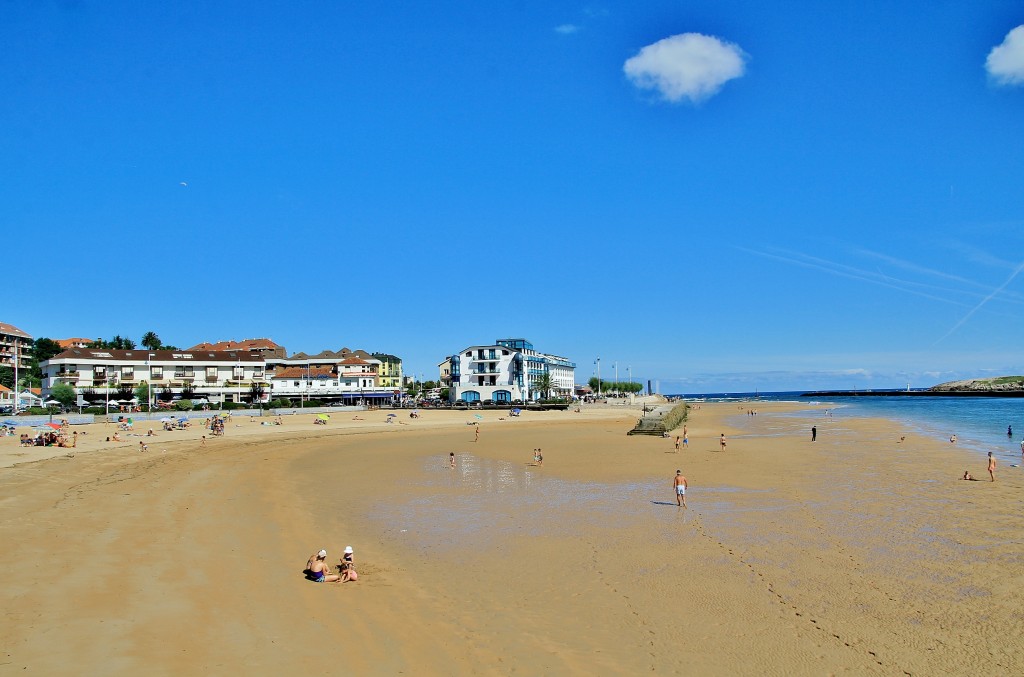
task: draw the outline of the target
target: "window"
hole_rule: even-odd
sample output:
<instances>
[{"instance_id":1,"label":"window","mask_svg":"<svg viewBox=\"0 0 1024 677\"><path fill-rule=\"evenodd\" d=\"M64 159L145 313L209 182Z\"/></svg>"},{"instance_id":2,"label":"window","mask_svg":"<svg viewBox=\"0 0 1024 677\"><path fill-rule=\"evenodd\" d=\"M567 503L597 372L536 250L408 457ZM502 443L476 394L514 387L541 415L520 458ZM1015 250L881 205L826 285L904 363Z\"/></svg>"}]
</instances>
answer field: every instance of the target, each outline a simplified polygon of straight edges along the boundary
<instances>
[{"instance_id":1,"label":"window","mask_svg":"<svg viewBox=\"0 0 1024 677\"><path fill-rule=\"evenodd\" d=\"M206 367L206 376L207 380L216 380L217 376L217 367Z\"/></svg>"},{"instance_id":2,"label":"window","mask_svg":"<svg viewBox=\"0 0 1024 677\"><path fill-rule=\"evenodd\" d=\"M253 374L254 378L262 378L264 373L263 368L264 367L258 366L253 368Z\"/></svg>"},{"instance_id":3,"label":"window","mask_svg":"<svg viewBox=\"0 0 1024 677\"><path fill-rule=\"evenodd\" d=\"M488 358L489 359L496 359L496 350L494 349L489 349Z\"/></svg>"},{"instance_id":4,"label":"window","mask_svg":"<svg viewBox=\"0 0 1024 677\"><path fill-rule=\"evenodd\" d=\"M134 380L134 366L123 366L121 369L121 376L122 380Z\"/></svg>"},{"instance_id":5,"label":"window","mask_svg":"<svg viewBox=\"0 0 1024 677\"><path fill-rule=\"evenodd\" d=\"M153 366L151 369L151 380L163 380L163 367L157 366Z\"/></svg>"},{"instance_id":6,"label":"window","mask_svg":"<svg viewBox=\"0 0 1024 677\"><path fill-rule=\"evenodd\" d=\"M299 381L294 381L293 384L295 388L299 387Z\"/></svg>"}]
</instances>

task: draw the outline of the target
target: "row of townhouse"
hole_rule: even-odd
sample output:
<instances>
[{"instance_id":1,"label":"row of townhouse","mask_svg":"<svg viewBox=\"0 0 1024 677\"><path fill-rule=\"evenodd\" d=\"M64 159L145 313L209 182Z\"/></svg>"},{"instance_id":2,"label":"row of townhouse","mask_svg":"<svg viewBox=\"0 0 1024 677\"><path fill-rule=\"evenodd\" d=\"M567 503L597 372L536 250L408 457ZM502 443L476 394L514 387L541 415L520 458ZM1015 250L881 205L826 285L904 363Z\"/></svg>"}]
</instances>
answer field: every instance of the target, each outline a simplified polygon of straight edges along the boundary
<instances>
[{"instance_id":1,"label":"row of townhouse","mask_svg":"<svg viewBox=\"0 0 1024 677\"><path fill-rule=\"evenodd\" d=\"M574 394L575 364L567 358L537 351L531 343L524 339L497 339L494 344L470 346L450 356L439 364L439 373L442 383L449 386L449 401L509 403L534 401L547 396L570 397ZM547 393L543 387L544 381L548 382Z\"/></svg>"},{"instance_id":2,"label":"row of townhouse","mask_svg":"<svg viewBox=\"0 0 1024 677\"><path fill-rule=\"evenodd\" d=\"M109 350L72 347L42 363L44 394L48 396L56 384L65 383L75 388L81 404L122 399L137 386L147 384L154 399L178 398L205 399L212 403L266 401L283 398L305 400L313 399L342 404L386 402L400 398L401 360L393 355L378 357L360 350L324 351L315 355L299 353L287 358L283 349L267 339L201 344L188 350Z\"/></svg>"}]
</instances>

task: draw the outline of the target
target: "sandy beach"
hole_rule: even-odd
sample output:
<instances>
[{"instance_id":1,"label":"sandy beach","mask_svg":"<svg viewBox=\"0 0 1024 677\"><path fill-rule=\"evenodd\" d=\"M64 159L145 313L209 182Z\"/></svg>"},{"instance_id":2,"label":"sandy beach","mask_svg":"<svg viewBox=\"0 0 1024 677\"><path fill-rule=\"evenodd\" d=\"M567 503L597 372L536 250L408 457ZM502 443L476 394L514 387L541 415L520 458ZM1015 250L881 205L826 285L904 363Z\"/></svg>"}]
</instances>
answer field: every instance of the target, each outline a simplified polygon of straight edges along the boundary
<instances>
[{"instance_id":1,"label":"sandy beach","mask_svg":"<svg viewBox=\"0 0 1024 677\"><path fill-rule=\"evenodd\" d=\"M201 429L157 434L141 454L136 436L108 445L109 424L89 425L76 450L20 449L16 438L0 438L0 573L4 581L0 674L281 674L593 674L1020 674L1024 669L1021 513L1022 470L1001 459L995 483L988 482L983 459L943 442L908 433L886 419L829 417L807 404L757 403L758 416L746 416L744 405L704 403L689 414L689 447L675 454L673 439L625 435L638 414L633 408L593 406L574 412L483 413L477 442L471 413L424 410L422 418L385 424L386 412L338 413L327 426L314 426L310 415L286 418L283 427L235 417L224 436L200 445ZM311 583L301 573L308 556L323 546L333 564L352 544L361 579L353 584ZM688 509L676 507L671 481L678 467L689 479ZM960 481L965 467L983 482ZM543 448L543 468L532 462L537 447Z\"/></svg>"}]
</instances>

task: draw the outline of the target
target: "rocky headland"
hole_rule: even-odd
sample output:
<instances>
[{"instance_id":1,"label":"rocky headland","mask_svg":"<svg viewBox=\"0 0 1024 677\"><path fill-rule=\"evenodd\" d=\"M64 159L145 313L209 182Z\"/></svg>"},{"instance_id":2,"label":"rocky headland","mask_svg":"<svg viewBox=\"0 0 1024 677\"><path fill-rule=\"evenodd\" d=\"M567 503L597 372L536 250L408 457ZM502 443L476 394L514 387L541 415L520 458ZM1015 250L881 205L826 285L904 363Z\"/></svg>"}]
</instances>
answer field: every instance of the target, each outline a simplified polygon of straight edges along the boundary
<instances>
[{"instance_id":1,"label":"rocky headland","mask_svg":"<svg viewBox=\"0 0 1024 677\"><path fill-rule=\"evenodd\" d=\"M998 393L1024 391L1024 376L1003 376L1001 377L952 381L936 385L928 389L929 392L981 392Z\"/></svg>"}]
</instances>

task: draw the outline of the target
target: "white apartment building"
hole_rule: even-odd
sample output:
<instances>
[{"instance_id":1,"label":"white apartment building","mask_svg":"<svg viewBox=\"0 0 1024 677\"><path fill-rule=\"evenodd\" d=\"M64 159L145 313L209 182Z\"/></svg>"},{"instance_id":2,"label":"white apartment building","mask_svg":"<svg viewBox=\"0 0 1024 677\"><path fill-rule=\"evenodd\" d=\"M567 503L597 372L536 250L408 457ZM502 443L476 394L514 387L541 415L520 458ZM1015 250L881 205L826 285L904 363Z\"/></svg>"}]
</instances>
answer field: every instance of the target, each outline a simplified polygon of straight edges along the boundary
<instances>
[{"instance_id":1,"label":"white apartment building","mask_svg":"<svg viewBox=\"0 0 1024 677\"><path fill-rule=\"evenodd\" d=\"M152 399L156 400L190 393L189 399L207 398L212 403L250 401L253 383L269 390L263 358L245 351L166 351L71 348L40 364L43 375L43 396L48 397L56 384L63 383L74 387L81 403L100 403L112 399L124 399L123 395L142 384L149 385Z\"/></svg>"},{"instance_id":2,"label":"white apartment building","mask_svg":"<svg viewBox=\"0 0 1024 677\"><path fill-rule=\"evenodd\" d=\"M497 339L493 345L470 346L448 358L451 382L449 397L451 401L511 403L516 401L527 402L539 399L546 395L537 387L537 380L544 374L551 375L551 394L558 396L571 396L573 392L575 364L563 357L538 352L530 342L523 339Z\"/></svg>"},{"instance_id":3,"label":"white apartment building","mask_svg":"<svg viewBox=\"0 0 1024 677\"><path fill-rule=\"evenodd\" d=\"M381 361L373 358L366 359L350 354L343 359L308 358L307 362L299 366L279 366L271 378L271 394L272 398L309 399L335 402L348 405L365 404L389 404L400 397L398 389L381 383L379 372Z\"/></svg>"}]
</instances>

